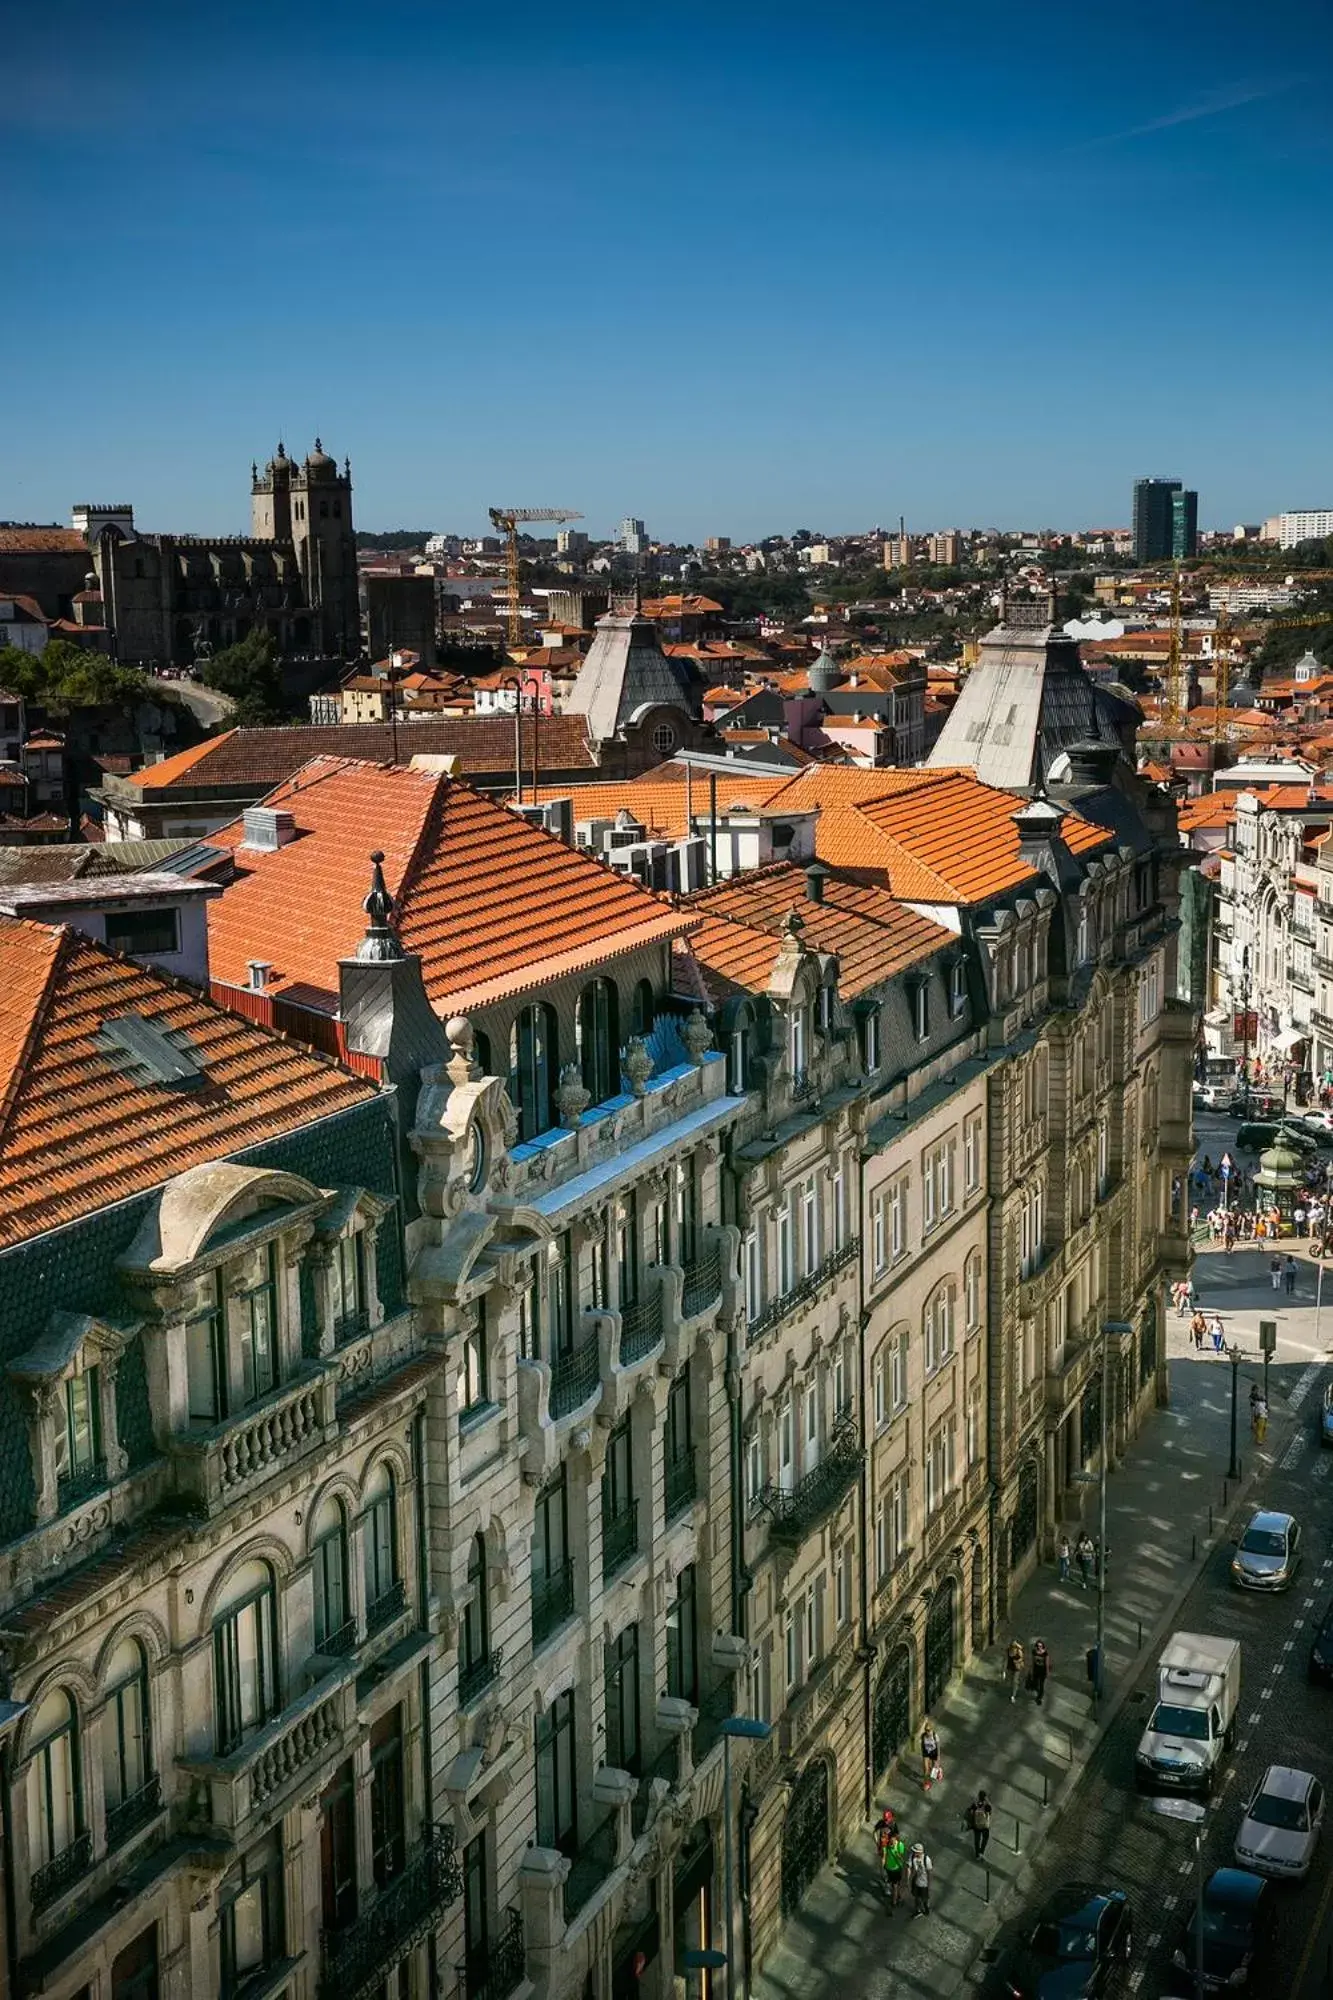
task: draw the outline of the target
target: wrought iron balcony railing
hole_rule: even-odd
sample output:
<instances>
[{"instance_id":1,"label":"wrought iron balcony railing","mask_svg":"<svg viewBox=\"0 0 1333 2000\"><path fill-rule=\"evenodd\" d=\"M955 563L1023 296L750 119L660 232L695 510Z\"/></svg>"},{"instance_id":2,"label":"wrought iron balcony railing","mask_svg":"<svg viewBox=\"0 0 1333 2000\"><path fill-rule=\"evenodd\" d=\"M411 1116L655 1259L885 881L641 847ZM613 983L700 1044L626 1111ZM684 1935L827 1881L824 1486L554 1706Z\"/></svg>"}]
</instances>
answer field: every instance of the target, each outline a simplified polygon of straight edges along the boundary
<instances>
[{"instance_id":1,"label":"wrought iron balcony railing","mask_svg":"<svg viewBox=\"0 0 1333 2000\"><path fill-rule=\"evenodd\" d=\"M367 1637L372 1637L399 1616L406 1608L405 1586L399 1579L368 1605L366 1615Z\"/></svg>"},{"instance_id":2,"label":"wrought iron balcony railing","mask_svg":"<svg viewBox=\"0 0 1333 2000\"><path fill-rule=\"evenodd\" d=\"M533 1575L531 1586L532 1616L532 1639L534 1649L541 1647L558 1627L573 1615L575 1599L574 1563L571 1558L544 1576Z\"/></svg>"},{"instance_id":3,"label":"wrought iron balcony railing","mask_svg":"<svg viewBox=\"0 0 1333 2000\"><path fill-rule=\"evenodd\" d=\"M854 1260L859 1255L860 1239L857 1235L824 1258L816 1268L773 1300L749 1323L747 1337L749 1342L755 1341L799 1306L815 1296L825 1283Z\"/></svg>"},{"instance_id":4,"label":"wrought iron balcony railing","mask_svg":"<svg viewBox=\"0 0 1333 2000\"><path fill-rule=\"evenodd\" d=\"M321 2000L366 2000L383 1986L390 1973L418 1943L437 1928L443 1912L461 1893L462 1879L451 1828L437 1824L429 1827L421 1846L350 1926L322 1936Z\"/></svg>"},{"instance_id":5,"label":"wrought iron balcony railing","mask_svg":"<svg viewBox=\"0 0 1333 2000\"><path fill-rule=\"evenodd\" d=\"M597 1390L600 1380L600 1348L596 1331L566 1353L558 1354L551 1360L549 1406L551 1418L557 1419L567 1415L589 1400Z\"/></svg>"},{"instance_id":6,"label":"wrought iron balcony railing","mask_svg":"<svg viewBox=\"0 0 1333 2000\"><path fill-rule=\"evenodd\" d=\"M854 1422L835 1426L829 1450L821 1462L789 1490L769 1486L758 1504L770 1515L772 1537L779 1542L797 1546L844 1497L858 1477L864 1454Z\"/></svg>"},{"instance_id":7,"label":"wrought iron balcony railing","mask_svg":"<svg viewBox=\"0 0 1333 2000\"><path fill-rule=\"evenodd\" d=\"M63 1513L105 1489L109 1483L105 1461L98 1460L87 1466L61 1475L57 1482L57 1502L59 1511Z\"/></svg>"},{"instance_id":8,"label":"wrought iron balcony railing","mask_svg":"<svg viewBox=\"0 0 1333 2000\"><path fill-rule=\"evenodd\" d=\"M715 1245L685 1265L681 1309L682 1317L689 1318L701 1313L720 1302L722 1288L720 1253Z\"/></svg>"},{"instance_id":9,"label":"wrought iron balcony railing","mask_svg":"<svg viewBox=\"0 0 1333 2000\"><path fill-rule=\"evenodd\" d=\"M482 1654L478 1659L460 1667L458 1686L458 1698L460 1706L467 1706L498 1678L502 1660L502 1648L496 1647Z\"/></svg>"},{"instance_id":10,"label":"wrought iron balcony railing","mask_svg":"<svg viewBox=\"0 0 1333 2000\"><path fill-rule=\"evenodd\" d=\"M638 1551L638 1502L632 1499L615 1514L603 1514L603 1578L608 1579L623 1569Z\"/></svg>"},{"instance_id":11,"label":"wrought iron balcony railing","mask_svg":"<svg viewBox=\"0 0 1333 2000\"><path fill-rule=\"evenodd\" d=\"M620 1357L622 1365L630 1365L646 1357L662 1340L663 1330L660 1290L654 1289L651 1295L621 1307L621 1323Z\"/></svg>"},{"instance_id":12,"label":"wrought iron balcony railing","mask_svg":"<svg viewBox=\"0 0 1333 2000\"><path fill-rule=\"evenodd\" d=\"M526 1966L522 1919L518 1910L510 1908L498 1937L469 1954L462 1965L458 1968L467 2000L507 2000L525 1978Z\"/></svg>"},{"instance_id":13,"label":"wrought iron balcony railing","mask_svg":"<svg viewBox=\"0 0 1333 2000\"><path fill-rule=\"evenodd\" d=\"M108 1806L106 1813L106 1842L108 1851L112 1851L122 1845L156 1817L161 1810L161 1778L155 1772L140 1789L113 1806Z\"/></svg>"},{"instance_id":14,"label":"wrought iron balcony railing","mask_svg":"<svg viewBox=\"0 0 1333 2000\"><path fill-rule=\"evenodd\" d=\"M692 1448L682 1455L665 1463L665 1517L668 1522L675 1519L689 1507L697 1496L696 1452Z\"/></svg>"},{"instance_id":15,"label":"wrought iron balcony railing","mask_svg":"<svg viewBox=\"0 0 1333 2000\"><path fill-rule=\"evenodd\" d=\"M358 1632L356 1620L352 1617L318 1641L315 1649L318 1654L337 1657L345 1657L354 1651L358 1642Z\"/></svg>"},{"instance_id":16,"label":"wrought iron balcony railing","mask_svg":"<svg viewBox=\"0 0 1333 2000\"><path fill-rule=\"evenodd\" d=\"M30 1883L30 1899L34 1911L43 1910L72 1887L90 1869L92 1857L91 1832L84 1831L61 1853L34 1871Z\"/></svg>"},{"instance_id":17,"label":"wrought iron balcony railing","mask_svg":"<svg viewBox=\"0 0 1333 2000\"><path fill-rule=\"evenodd\" d=\"M342 1346L366 1334L370 1327L370 1317L368 1309L361 1308L339 1315L334 1322L334 1332L335 1346Z\"/></svg>"}]
</instances>

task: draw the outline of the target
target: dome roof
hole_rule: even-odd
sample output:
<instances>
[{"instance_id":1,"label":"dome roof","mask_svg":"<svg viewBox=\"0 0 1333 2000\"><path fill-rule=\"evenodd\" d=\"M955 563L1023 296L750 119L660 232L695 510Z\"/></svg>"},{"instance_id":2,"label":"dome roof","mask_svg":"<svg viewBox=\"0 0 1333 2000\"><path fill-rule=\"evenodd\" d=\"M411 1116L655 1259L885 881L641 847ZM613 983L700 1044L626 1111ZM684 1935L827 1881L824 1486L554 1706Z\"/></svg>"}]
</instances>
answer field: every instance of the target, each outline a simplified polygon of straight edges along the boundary
<instances>
[{"instance_id":1,"label":"dome roof","mask_svg":"<svg viewBox=\"0 0 1333 2000\"><path fill-rule=\"evenodd\" d=\"M283 442L279 440L275 455L265 466L265 475L271 481L276 478L288 478L293 468L293 462L286 454Z\"/></svg>"},{"instance_id":2,"label":"dome roof","mask_svg":"<svg viewBox=\"0 0 1333 2000\"><path fill-rule=\"evenodd\" d=\"M323 450L321 438L316 437L313 452L305 459L305 471L308 478L321 479L332 479L337 477L336 461Z\"/></svg>"}]
</instances>

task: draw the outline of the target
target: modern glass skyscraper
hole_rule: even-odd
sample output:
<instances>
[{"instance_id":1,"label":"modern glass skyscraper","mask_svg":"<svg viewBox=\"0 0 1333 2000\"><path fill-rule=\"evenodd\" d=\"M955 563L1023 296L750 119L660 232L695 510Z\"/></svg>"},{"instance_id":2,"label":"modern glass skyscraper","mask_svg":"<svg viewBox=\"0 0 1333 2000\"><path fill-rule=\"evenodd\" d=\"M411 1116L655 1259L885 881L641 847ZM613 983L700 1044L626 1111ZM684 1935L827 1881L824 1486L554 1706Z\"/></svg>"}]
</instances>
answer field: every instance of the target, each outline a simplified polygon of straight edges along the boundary
<instances>
[{"instance_id":1,"label":"modern glass skyscraper","mask_svg":"<svg viewBox=\"0 0 1333 2000\"><path fill-rule=\"evenodd\" d=\"M1177 559L1193 557L1197 552L1197 491L1179 488L1172 494L1171 539L1171 555Z\"/></svg>"},{"instance_id":2,"label":"modern glass skyscraper","mask_svg":"<svg viewBox=\"0 0 1333 2000\"><path fill-rule=\"evenodd\" d=\"M1147 562L1169 559L1174 554L1174 498L1182 492L1182 481L1158 477L1139 479L1133 488L1133 521L1134 553L1136 561Z\"/></svg>"}]
</instances>

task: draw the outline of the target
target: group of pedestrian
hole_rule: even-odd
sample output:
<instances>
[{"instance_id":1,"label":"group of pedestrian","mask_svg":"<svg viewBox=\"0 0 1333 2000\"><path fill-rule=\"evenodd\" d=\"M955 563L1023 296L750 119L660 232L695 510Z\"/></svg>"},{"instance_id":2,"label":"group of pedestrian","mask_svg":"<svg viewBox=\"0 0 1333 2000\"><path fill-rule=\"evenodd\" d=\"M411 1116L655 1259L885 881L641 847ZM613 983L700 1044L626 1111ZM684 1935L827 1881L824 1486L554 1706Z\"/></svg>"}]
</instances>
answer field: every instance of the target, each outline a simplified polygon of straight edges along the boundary
<instances>
[{"instance_id":1,"label":"group of pedestrian","mask_svg":"<svg viewBox=\"0 0 1333 2000\"><path fill-rule=\"evenodd\" d=\"M1009 1643L1005 1658L1005 1672L1009 1701L1014 1703L1021 1685L1034 1694L1037 1707L1043 1706L1046 1686L1052 1670L1051 1654L1046 1644L1040 1637L1034 1640L1030 1662L1020 1639L1015 1638Z\"/></svg>"},{"instance_id":2,"label":"group of pedestrian","mask_svg":"<svg viewBox=\"0 0 1333 2000\"><path fill-rule=\"evenodd\" d=\"M1221 1353L1225 1345L1225 1334L1220 1314L1205 1315L1201 1308L1196 1308L1190 1323L1190 1332L1195 1349L1202 1352L1209 1343L1214 1353Z\"/></svg>"},{"instance_id":3,"label":"group of pedestrian","mask_svg":"<svg viewBox=\"0 0 1333 2000\"><path fill-rule=\"evenodd\" d=\"M1279 1254L1275 1254L1272 1258L1269 1266L1272 1289L1276 1292L1284 1287L1288 1296L1294 1296L1298 1273L1298 1268L1295 1258L1290 1253L1284 1258Z\"/></svg>"},{"instance_id":4,"label":"group of pedestrian","mask_svg":"<svg viewBox=\"0 0 1333 2000\"><path fill-rule=\"evenodd\" d=\"M912 1894L912 1917L929 1916L934 1868L933 1860L922 1840L907 1841L895 1814L886 1806L874 1831L890 1914L900 1905L904 1884ZM975 1858L980 1859L988 1846L994 1809L986 1791L980 1788L963 1813L963 1827L972 1834ZM924 1791L943 1781L939 1736L932 1720L926 1718L920 1735Z\"/></svg>"},{"instance_id":5,"label":"group of pedestrian","mask_svg":"<svg viewBox=\"0 0 1333 2000\"><path fill-rule=\"evenodd\" d=\"M1074 1567L1078 1568L1081 1587L1086 1589L1101 1570L1101 1552L1099 1543L1085 1527L1072 1545L1068 1534L1061 1534L1057 1548L1058 1580L1062 1583L1069 1581Z\"/></svg>"}]
</instances>

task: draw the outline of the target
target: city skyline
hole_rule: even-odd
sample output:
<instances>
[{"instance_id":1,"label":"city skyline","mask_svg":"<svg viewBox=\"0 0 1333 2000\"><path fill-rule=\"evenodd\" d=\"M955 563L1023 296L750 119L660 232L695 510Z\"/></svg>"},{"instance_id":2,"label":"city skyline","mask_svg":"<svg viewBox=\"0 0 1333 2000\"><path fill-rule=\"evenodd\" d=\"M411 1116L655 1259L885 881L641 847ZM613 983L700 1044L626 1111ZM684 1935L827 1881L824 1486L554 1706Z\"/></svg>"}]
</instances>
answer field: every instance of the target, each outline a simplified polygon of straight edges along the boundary
<instances>
[{"instance_id":1,"label":"city skyline","mask_svg":"<svg viewBox=\"0 0 1333 2000\"><path fill-rule=\"evenodd\" d=\"M482 531L496 501L566 502L606 529L631 512L665 540L754 539L789 522L1123 522L1132 481L1157 464L1186 468L1208 529L1321 502L1329 396L1320 331L1333 286L1322 257L1333 165L1322 114L1329 69L1312 7L1257 19L1237 6L1128 10L1112 88L1096 23L1072 23L1053 46L1040 27L964 5L948 23L828 19L815 42L794 9L646 20L606 8L555 21L519 6L498 26L391 3L371 21L350 8L259 10L238 0L225 38L150 1L133 51L98 10L77 3L60 37L40 18L16 21L0 149L17 267L53 273L12 307L0 336L0 365L23 389L10 414L0 516L61 520L79 499L128 499L148 527L242 530L241 461L320 436L353 459L359 522ZM77 311L54 273L78 274Z\"/></svg>"}]
</instances>

